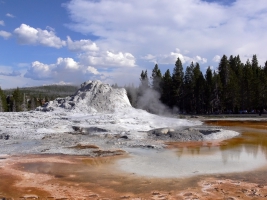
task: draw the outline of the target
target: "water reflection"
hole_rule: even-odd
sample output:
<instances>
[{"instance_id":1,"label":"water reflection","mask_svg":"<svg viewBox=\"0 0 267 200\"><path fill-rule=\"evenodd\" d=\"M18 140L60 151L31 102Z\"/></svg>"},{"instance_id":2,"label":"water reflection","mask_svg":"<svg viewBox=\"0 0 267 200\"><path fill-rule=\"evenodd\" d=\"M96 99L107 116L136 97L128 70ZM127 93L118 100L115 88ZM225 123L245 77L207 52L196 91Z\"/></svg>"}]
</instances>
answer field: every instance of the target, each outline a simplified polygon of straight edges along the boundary
<instances>
[{"instance_id":1,"label":"water reflection","mask_svg":"<svg viewBox=\"0 0 267 200\"><path fill-rule=\"evenodd\" d=\"M203 142L173 143L169 144L172 148L169 150L164 150L156 152L152 150L129 149L133 156L130 158L118 161L121 169L128 172L143 176L162 177L183 177L201 174L225 173L249 171L267 165L267 132L262 129L262 125L258 123L260 129L255 129L256 125L250 126L248 128L244 127L230 127L241 132L241 135L237 137L223 141Z\"/></svg>"}]
</instances>

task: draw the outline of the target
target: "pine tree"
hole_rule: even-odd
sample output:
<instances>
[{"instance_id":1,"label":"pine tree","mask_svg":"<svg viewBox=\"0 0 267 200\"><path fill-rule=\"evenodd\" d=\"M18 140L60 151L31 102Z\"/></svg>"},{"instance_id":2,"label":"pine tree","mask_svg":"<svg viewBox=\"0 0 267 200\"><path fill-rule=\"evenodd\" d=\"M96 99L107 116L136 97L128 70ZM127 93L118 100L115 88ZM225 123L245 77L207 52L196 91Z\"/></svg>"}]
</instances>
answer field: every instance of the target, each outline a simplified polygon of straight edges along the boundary
<instances>
[{"instance_id":1,"label":"pine tree","mask_svg":"<svg viewBox=\"0 0 267 200\"><path fill-rule=\"evenodd\" d=\"M213 75L213 85L214 83L213 92L212 99L211 103L213 112L221 112L221 99L220 99L222 91L222 86L220 76L221 75L217 74L214 70Z\"/></svg>"},{"instance_id":2,"label":"pine tree","mask_svg":"<svg viewBox=\"0 0 267 200\"><path fill-rule=\"evenodd\" d=\"M184 75L182 63L179 57L178 57L176 62L175 65L172 76L172 106L177 106L178 108L181 107L181 98L183 94L182 95L183 90L182 90Z\"/></svg>"},{"instance_id":3,"label":"pine tree","mask_svg":"<svg viewBox=\"0 0 267 200\"><path fill-rule=\"evenodd\" d=\"M213 111L212 104L212 100L213 84L214 86L213 82L213 78L212 71L210 67L208 67L205 74L205 94L204 99L205 105L205 109L207 113L212 113Z\"/></svg>"},{"instance_id":4,"label":"pine tree","mask_svg":"<svg viewBox=\"0 0 267 200\"><path fill-rule=\"evenodd\" d=\"M17 108L16 103L16 102L17 101L13 100L12 108L12 112L17 112L16 106Z\"/></svg>"},{"instance_id":5,"label":"pine tree","mask_svg":"<svg viewBox=\"0 0 267 200\"><path fill-rule=\"evenodd\" d=\"M26 101L25 92L23 95L23 99L21 107L21 111L25 112L26 110L27 112L27 106Z\"/></svg>"},{"instance_id":6,"label":"pine tree","mask_svg":"<svg viewBox=\"0 0 267 200\"><path fill-rule=\"evenodd\" d=\"M226 55L222 55L224 56L222 57L220 62L219 65L218 69L221 81L223 87L225 87L228 81L229 75L228 60Z\"/></svg>"},{"instance_id":7,"label":"pine tree","mask_svg":"<svg viewBox=\"0 0 267 200\"><path fill-rule=\"evenodd\" d=\"M243 92L242 90L242 110L246 110L250 109L252 96L252 90L251 86L253 73L252 71L252 67L250 62L249 60L249 58L243 68L243 72L242 83L243 83L242 88Z\"/></svg>"},{"instance_id":8,"label":"pine tree","mask_svg":"<svg viewBox=\"0 0 267 200\"><path fill-rule=\"evenodd\" d=\"M260 80L261 74L261 69L258 64L257 56L255 55L254 54L251 63L252 74L251 83L251 104L250 109L256 109L255 107L256 105L260 105L261 97L261 92L262 88Z\"/></svg>"},{"instance_id":9,"label":"pine tree","mask_svg":"<svg viewBox=\"0 0 267 200\"><path fill-rule=\"evenodd\" d=\"M136 106L140 108L139 104L138 106L140 98L145 95L145 94L150 87L149 86L149 81L147 73L147 70L145 71L142 70L140 77L140 82L141 82L138 88L137 95Z\"/></svg>"},{"instance_id":10,"label":"pine tree","mask_svg":"<svg viewBox=\"0 0 267 200\"><path fill-rule=\"evenodd\" d=\"M190 66L187 66L185 71L184 80L184 94L183 98L184 104L184 110L188 113L189 113L193 112L194 92L194 80L193 82L194 76L193 72L194 66L193 62L191 62Z\"/></svg>"},{"instance_id":11,"label":"pine tree","mask_svg":"<svg viewBox=\"0 0 267 200\"><path fill-rule=\"evenodd\" d=\"M0 104L1 102L0 107L0 112L4 112L8 110L7 105L7 101L4 93L1 88L0 86Z\"/></svg>"},{"instance_id":12,"label":"pine tree","mask_svg":"<svg viewBox=\"0 0 267 200\"><path fill-rule=\"evenodd\" d=\"M223 55L219 64L218 71L220 77L222 88L220 99L221 107L222 111L225 111L227 108L229 98L229 94L227 90L227 86L229 82L229 73L230 75L229 69L230 69L227 57L226 55Z\"/></svg>"},{"instance_id":13,"label":"pine tree","mask_svg":"<svg viewBox=\"0 0 267 200\"><path fill-rule=\"evenodd\" d=\"M266 108L267 106L267 62L266 60L264 67L262 68L261 79L261 92L260 90L261 95L261 99L259 107L264 108Z\"/></svg>"},{"instance_id":14,"label":"pine tree","mask_svg":"<svg viewBox=\"0 0 267 200\"><path fill-rule=\"evenodd\" d=\"M231 112L238 113L238 111L240 107L240 95L239 90L240 92L240 86L241 82L240 78L242 74L242 64L240 59L239 56L235 57L232 56L232 54L229 58L229 78L228 82L226 86L226 95L225 102L226 110Z\"/></svg>"},{"instance_id":15,"label":"pine tree","mask_svg":"<svg viewBox=\"0 0 267 200\"><path fill-rule=\"evenodd\" d=\"M12 94L13 98L15 103L13 103L13 109L15 104L15 110L18 112L22 110L21 106L23 102L23 95L19 89L20 88L18 88L14 90Z\"/></svg>"},{"instance_id":16,"label":"pine tree","mask_svg":"<svg viewBox=\"0 0 267 200\"><path fill-rule=\"evenodd\" d=\"M140 87L144 90L148 88L149 88L149 80L148 79L147 70L145 71L142 70L140 77L141 84Z\"/></svg>"},{"instance_id":17,"label":"pine tree","mask_svg":"<svg viewBox=\"0 0 267 200\"><path fill-rule=\"evenodd\" d=\"M199 63L196 63L196 64L193 70L194 78L194 112L197 113L201 113L204 107L204 93L205 81L202 72L201 72Z\"/></svg>"},{"instance_id":18,"label":"pine tree","mask_svg":"<svg viewBox=\"0 0 267 200\"><path fill-rule=\"evenodd\" d=\"M3 112L3 108L1 95L0 97L0 112Z\"/></svg>"},{"instance_id":19,"label":"pine tree","mask_svg":"<svg viewBox=\"0 0 267 200\"><path fill-rule=\"evenodd\" d=\"M153 89L158 92L161 93L162 75L160 69L158 68L158 64L156 64L152 71L151 81L152 85L152 89Z\"/></svg>"},{"instance_id":20,"label":"pine tree","mask_svg":"<svg viewBox=\"0 0 267 200\"><path fill-rule=\"evenodd\" d=\"M32 99L31 97L31 101L30 106L31 106L31 110L35 110L36 108L36 104L34 96Z\"/></svg>"},{"instance_id":21,"label":"pine tree","mask_svg":"<svg viewBox=\"0 0 267 200\"><path fill-rule=\"evenodd\" d=\"M163 76L162 81L162 91L161 100L162 102L170 107L172 102L172 79L169 69L168 69Z\"/></svg>"}]
</instances>

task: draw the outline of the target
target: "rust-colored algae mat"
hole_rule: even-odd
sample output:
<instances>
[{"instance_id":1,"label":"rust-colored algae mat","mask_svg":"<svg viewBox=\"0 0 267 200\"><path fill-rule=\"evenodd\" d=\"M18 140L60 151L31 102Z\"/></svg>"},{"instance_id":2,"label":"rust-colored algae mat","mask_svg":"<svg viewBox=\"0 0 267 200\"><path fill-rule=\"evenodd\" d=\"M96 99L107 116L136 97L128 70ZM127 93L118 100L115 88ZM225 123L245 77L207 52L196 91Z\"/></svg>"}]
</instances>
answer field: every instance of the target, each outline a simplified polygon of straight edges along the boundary
<instances>
[{"instance_id":1,"label":"rust-colored algae mat","mask_svg":"<svg viewBox=\"0 0 267 200\"><path fill-rule=\"evenodd\" d=\"M24 155L22 156L11 156L4 159L0 159L0 199L100 199L104 200L111 199L181 199L194 199L213 200L218 199L237 200L267 199L267 170L265 167L253 171L236 173L195 176L187 178L151 178L141 177L134 174L125 173L116 168L116 159L123 159L128 155L118 155L114 156L93 158L85 156L57 155ZM215 122L206 122L218 126L226 126L235 128L243 132L240 136L220 142L208 142L170 143L166 144L171 148L194 148L197 152L197 148L205 146L207 147L218 146L221 148L228 148L233 146L246 144L260 148L267 149L267 129L265 134L264 128L267 122L248 122L244 123L239 121L217 121ZM250 129L242 129L246 127Z\"/></svg>"}]
</instances>

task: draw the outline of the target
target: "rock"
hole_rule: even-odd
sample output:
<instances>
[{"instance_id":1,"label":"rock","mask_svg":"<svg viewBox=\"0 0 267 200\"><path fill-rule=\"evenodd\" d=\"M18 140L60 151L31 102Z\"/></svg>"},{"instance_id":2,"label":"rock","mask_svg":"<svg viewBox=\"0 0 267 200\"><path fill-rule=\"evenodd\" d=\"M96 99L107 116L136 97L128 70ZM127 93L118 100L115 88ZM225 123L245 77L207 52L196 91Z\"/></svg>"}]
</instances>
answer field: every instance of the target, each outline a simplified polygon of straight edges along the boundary
<instances>
[{"instance_id":1,"label":"rock","mask_svg":"<svg viewBox=\"0 0 267 200\"><path fill-rule=\"evenodd\" d=\"M103 132L101 133L108 132L108 130L102 128L96 127L84 127L76 126L72 126L73 130L77 132L79 134L89 134L98 133Z\"/></svg>"},{"instance_id":2,"label":"rock","mask_svg":"<svg viewBox=\"0 0 267 200\"><path fill-rule=\"evenodd\" d=\"M194 129L188 128L179 129L169 128L165 128L161 129L155 129L148 132L148 137L152 139L155 139L167 141L202 141L203 139L203 134L202 134L198 131Z\"/></svg>"},{"instance_id":3,"label":"rock","mask_svg":"<svg viewBox=\"0 0 267 200\"><path fill-rule=\"evenodd\" d=\"M220 130L216 130L215 128L215 130L209 129L207 130L200 130L198 131L204 135L208 135L213 133L220 132Z\"/></svg>"},{"instance_id":4,"label":"rock","mask_svg":"<svg viewBox=\"0 0 267 200\"><path fill-rule=\"evenodd\" d=\"M4 134L0 134L0 139L9 140L10 136L10 135L3 133Z\"/></svg>"},{"instance_id":5,"label":"rock","mask_svg":"<svg viewBox=\"0 0 267 200\"><path fill-rule=\"evenodd\" d=\"M35 110L45 112L49 111L53 111L59 108L62 108L66 110L70 110L76 112L90 113L103 112L113 112L117 110L120 110L127 107L131 107L131 105L124 88L112 88L109 84L105 84L100 81L87 81L82 84L80 89L72 96L64 98L57 98L53 101L47 102L43 107L39 107Z\"/></svg>"},{"instance_id":6,"label":"rock","mask_svg":"<svg viewBox=\"0 0 267 200\"><path fill-rule=\"evenodd\" d=\"M9 140L10 135L9 137L9 135L5 135L5 140Z\"/></svg>"},{"instance_id":7,"label":"rock","mask_svg":"<svg viewBox=\"0 0 267 200\"><path fill-rule=\"evenodd\" d=\"M163 134L167 134L169 131L169 129L161 129L160 133L161 132Z\"/></svg>"},{"instance_id":8,"label":"rock","mask_svg":"<svg viewBox=\"0 0 267 200\"><path fill-rule=\"evenodd\" d=\"M73 130L78 132L82 132L82 128L77 126L72 126Z\"/></svg>"}]
</instances>

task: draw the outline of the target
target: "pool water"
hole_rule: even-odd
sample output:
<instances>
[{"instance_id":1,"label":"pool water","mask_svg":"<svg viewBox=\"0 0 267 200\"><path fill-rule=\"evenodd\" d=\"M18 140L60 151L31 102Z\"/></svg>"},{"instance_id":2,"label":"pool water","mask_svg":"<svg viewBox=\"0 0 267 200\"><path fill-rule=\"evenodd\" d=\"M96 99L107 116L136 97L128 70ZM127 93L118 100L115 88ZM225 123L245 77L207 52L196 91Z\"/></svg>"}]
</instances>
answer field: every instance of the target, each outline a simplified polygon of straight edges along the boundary
<instances>
[{"instance_id":1,"label":"pool water","mask_svg":"<svg viewBox=\"0 0 267 200\"><path fill-rule=\"evenodd\" d=\"M175 178L199 175L205 175L226 173L241 172L249 171L257 169L267 165L267 130L262 128L262 124L253 122L247 122L246 126L236 127L231 126L231 129L242 133L238 136L224 141L199 142L167 143L173 148L162 150L128 149L128 150L132 156L129 158L119 160L117 164L122 171L130 173L135 173L136 175L161 178ZM228 129L227 123L224 122L225 128ZM214 124L220 125L218 121ZM260 129L257 129L257 124L259 125Z\"/></svg>"}]
</instances>

